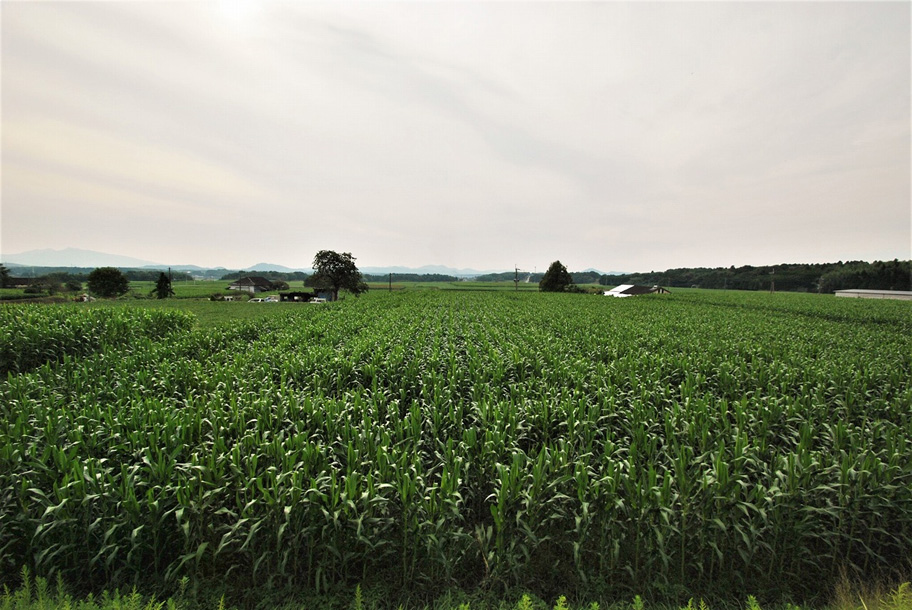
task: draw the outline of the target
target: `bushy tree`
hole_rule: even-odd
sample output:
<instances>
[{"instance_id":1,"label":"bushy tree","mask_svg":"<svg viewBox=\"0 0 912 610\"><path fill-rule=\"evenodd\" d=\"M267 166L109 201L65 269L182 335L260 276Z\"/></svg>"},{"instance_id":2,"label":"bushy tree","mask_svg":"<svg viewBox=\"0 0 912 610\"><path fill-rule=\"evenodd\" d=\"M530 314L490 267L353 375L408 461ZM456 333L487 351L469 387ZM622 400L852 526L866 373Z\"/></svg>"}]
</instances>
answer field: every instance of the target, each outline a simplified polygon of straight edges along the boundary
<instances>
[{"instance_id":1,"label":"bushy tree","mask_svg":"<svg viewBox=\"0 0 912 610\"><path fill-rule=\"evenodd\" d=\"M152 293L159 299L164 299L174 295L171 282L168 276L163 272L161 272L157 281L156 286Z\"/></svg>"},{"instance_id":2,"label":"bushy tree","mask_svg":"<svg viewBox=\"0 0 912 610\"><path fill-rule=\"evenodd\" d=\"M37 294L46 293L51 296L56 294L61 291L62 286L57 274L49 274L34 279L30 283L25 292Z\"/></svg>"},{"instance_id":3,"label":"bushy tree","mask_svg":"<svg viewBox=\"0 0 912 610\"><path fill-rule=\"evenodd\" d=\"M67 291L74 292L82 289L82 283L78 276L65 272L55 272L46 275L39 279L44 281L48 291L51 295L61 291Z\"/></svg>"},{"instance_id":4,"label":"bushy tree","mask_svg":"<svg viewBox=\"0 0 912 610\"><path fill-rule=\"evenodd\" d=\"M344 289L356 295L356 296L368 290L368 286L363 280L362 274L355 265L355 258L349 253L339 253L327 250L321 250L315 256L313 263L314 274L308 278L305 283L313 287L331 290L333 294L333 300L337 300L339 290Z\"/></svg>"},{"instance_id":5,"label":"bushy tree","mask_svg":"<svg viewBox=\"0 0 912 610\"><path fill-rule=\"evenodd\" d=\"M572 278L564 265L558 260L552 263L539 283L539 290L545 292L565 292L572 283Z\"/></svg>"},{"instance_id":6,"label":"bushy tree","mask_svg":"<svg viewBox=\"0 0 912 610\"><path fill-rule=\"evenodd\" d=\"M7 288L10 281L9 271L4 265L0 264L0 288Z\"/></svg>"},{"instance_id":7,"label":"bushy tree","mask_svg":"<svg viewBox=\"0 0 912 610\"><path fill-rule=\"evenodd\" d=\"M125 294L129 288L129 282L125 275L117 268L109 267L99 267L90 273L87 280L88 288L91 293L98 296L106 298L113 298Z\"/></svg>"}]
</instances>

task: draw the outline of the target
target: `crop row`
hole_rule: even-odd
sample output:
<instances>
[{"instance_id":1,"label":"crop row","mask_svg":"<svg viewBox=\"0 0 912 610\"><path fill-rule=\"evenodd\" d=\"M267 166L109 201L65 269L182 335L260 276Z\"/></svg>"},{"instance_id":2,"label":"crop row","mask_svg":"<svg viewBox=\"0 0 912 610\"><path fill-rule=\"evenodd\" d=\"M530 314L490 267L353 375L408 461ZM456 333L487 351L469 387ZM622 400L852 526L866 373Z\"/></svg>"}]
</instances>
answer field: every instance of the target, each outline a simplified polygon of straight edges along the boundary
<instances>
[{"instance_id":1,"label":"crop row","mask_svg":"<svg viewBox=\"0 0 912 610\"><path fill-rule=\"evenodd\" d=\"M159 339L172 333L188 331L194 323L193 316L182 312L153 311L134 309L123 309L112 311L58 306L52 307L37 305L0 305L0 376L28 371L49 362L56 362L66 357L84 356L107 347L126 347L141 337Z\"/></svg>"},{"instance_id":2,"label":"crop row","mask_svg":"<svg viewBox=\"0 0 912 610\"><path fill-rule=\"evenodd\" d=\"M659 596L760 592L772 596L809 596L844 571L864 577L907 567L912 540L912 349L909 311L879 303L845 305L822 297L699 294L618 300L579 295L435 293L376 294L259 321L143 342L142 349L113 349L13 377L0 387L0 573L16 574L19 566L97 586L144 581L172 583L184 577L324 589L371 580L408 589L447 586L520 586L543 593L585 591L625 598L643 591Z\"/></svg>"}]
</instances>

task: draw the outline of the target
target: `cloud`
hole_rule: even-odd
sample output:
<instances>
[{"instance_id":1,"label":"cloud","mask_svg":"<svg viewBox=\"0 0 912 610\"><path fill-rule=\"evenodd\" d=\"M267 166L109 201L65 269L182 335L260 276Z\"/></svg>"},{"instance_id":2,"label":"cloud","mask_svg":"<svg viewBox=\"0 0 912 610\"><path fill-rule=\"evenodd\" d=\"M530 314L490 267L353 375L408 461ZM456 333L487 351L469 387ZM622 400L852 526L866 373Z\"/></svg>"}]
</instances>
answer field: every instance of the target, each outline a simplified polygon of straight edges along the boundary
<instances>
[{"instance_id":1,"label":"cloud","mask_svg":"<svg viewBox=\"0 0 912 610\"><path fill-rule=\"evenodd\" d=\"M735 264L909 255L910 11L908 4L692 3L445 3L294 4L246 3L236 15L211 3L15 3L3 8L3 234L5 251L45 247L51 232L26 210L78 204L84 211L86 241L106 239L92 228L93 218L130 228L153 207L182 223L173 233L196 237L179 250L183 258L295 256L314 245L353 251L366 264L447 264L479 267L548 265L552 256L581 267L643 269L699 264ZM250 256L237 247L222 250L225 238L250 243ZM132 253L161 261L169 256L148 250ZM269 237L246 238L252 225ZM203 236L206 220L220 229ZM134 242L153 240L141 230Z\"/></svg>"},{"instance_id":2,"label":"cloud","mask_svg":"<svg viewBox=\"0 0 912 610\"><path fill-rule=\"evenodd\" d=\"M238 201L253 201L268 198L262 187L250 183L232 171L208 160L179 149L139 141L55 121L13 122L4 126L5 162L41 168L47 172L134 192L157 194L179 200L185 205L193 204L209 214Z\"/></svg>"}]
</instances>

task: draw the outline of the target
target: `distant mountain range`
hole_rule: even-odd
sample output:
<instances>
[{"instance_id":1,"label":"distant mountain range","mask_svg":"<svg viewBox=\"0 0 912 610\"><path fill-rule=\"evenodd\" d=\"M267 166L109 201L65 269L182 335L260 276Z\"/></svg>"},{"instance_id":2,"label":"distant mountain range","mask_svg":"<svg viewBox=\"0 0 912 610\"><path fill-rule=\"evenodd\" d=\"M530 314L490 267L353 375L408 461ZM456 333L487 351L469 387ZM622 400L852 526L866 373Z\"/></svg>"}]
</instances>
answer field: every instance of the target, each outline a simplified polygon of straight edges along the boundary
<instances>
[{"instance_id":1,"label":"distant mountain range","mask_svg":"<svg viewBox=\"0 0 912 610\"><path fill-rule=\"evenodd\" d=\"M191 273L217 270L232 271L239 270L222 267L211 268L194 265L171 265L125 256L75 248L43 249L13 254L0 254L0 261L10 269L18 267L60 267L92 268L106 266L122 268L143 268L162 269L169 267L176 271L183 271ZM374 275L394 273L399 274L438 274L462 277L471 277L485 274L502 272L508 270L477 270L469 268L455 268L439 265L427 265L416 268L399 266L377 267L361 267L362 273ZM271 263L261 262L239 271L313 272L311 268L293 268Z\"/></svg>"},{"instance_id":2,"label":"distant mountain range","mask_svg":"<svg viewBox=\"0 0 912 610\"><path fill-rule=\"evenodd\" d=\"M399 266L383 267L369 267L359 268L362 273L374 275L394 273L395 274L437 274L454 276L459 277L470 277L498 271L482 271L466 268L459 269L438 265L426 265L418 268L412 268Z\"/></svg>"},{"instance_id":3,"label":"distant mountain range","mask_svg":"<svg viewBox=\"0 0 912 610\"><path fill-rule=\"evenodd\" d=\"M281 265L262 262L242 270L247 271L268 271L285 272L304 271L309 272L313 270L309 269L296 269Z\"/></svg>"},{"instance_id":4,"label":"distant mountain range","mask_svg":"<svg viewBox=\"0 0 912 610\"><path fill-rule=\"evenodd\" d=\"M95 267L108 266L128 268L141 268L149 266L157 266L154 262L131 257L74 248L67 248L59 250L47 249L34 250L17 254L0 254L0 260L10 268L14 265L23 266L50 267Z\"/></svg>"}]
</instances>

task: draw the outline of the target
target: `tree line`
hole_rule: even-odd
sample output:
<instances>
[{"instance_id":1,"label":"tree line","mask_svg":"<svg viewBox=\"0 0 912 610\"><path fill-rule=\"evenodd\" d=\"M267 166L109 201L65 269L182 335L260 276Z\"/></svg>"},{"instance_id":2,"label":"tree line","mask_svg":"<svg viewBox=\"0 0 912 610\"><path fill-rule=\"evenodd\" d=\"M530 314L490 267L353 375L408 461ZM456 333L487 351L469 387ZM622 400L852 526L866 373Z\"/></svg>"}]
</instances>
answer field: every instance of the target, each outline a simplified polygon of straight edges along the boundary
<instances>
[{"instance_id":1,"label":"tree line","mask_svg":"<svg viewBox=\"0 0 912 610\"><path fill-rule=\"evenodd\" d=\"M97 267L28 267L16 266L10 269L3 266L9 277L33 280L38 280L49 277L56 278L64 277L68 280L85 282L90 274ZM167 269L140 269L122 268L121 271L129 281L157 281L161 272L167 273ZM172 271L171 276L173 281L193 281L192 275L186 272Z\"/></svg>"},{"instance_id":2,"label":"tree line","mask_svg":"<svg viewBox=\"0 0 912 610\"><path fill-rule=\"evenodd\" d=\"M705 268L675 268L660 272L602 275L595 272L575 272L569 275L569 285L598 284L606 286L633 284L742 290L768 290L830 293L836 290L855 288L912 291L912 261L855 261L815 264L782 264L778 265ZM31 294L81 291L92 272L92 268L29 268L30 278L22 267L11 270L0 264L0 287L4 288L25 285ZM327 261L314 259L325 267L331 263L344 267L346 273L358 276L345 280L357 294L364 282L404 282L455 282L461 278L443 274L419 274L401 273L360 275L349 253L338 254L323 250L324 258L330 254L341 258ZM255 272L234 272L223 275L222 280L235 280L253 273L275 282L279 289L286 289L290 281L300 281L311 287L325 283L327 273L318 273L269 271ZM122 269L121 273L127 281L151 281L160 283L164 271L145 269ZM503 282L517 279L516 271L480 275L472 279L479 282ZM519 281L541 283L548 274L523 272L518 274ZM192 281L192 276L185 272L171 272L172 281ZM336 290L350 287L338 285L334 281L329 283ZM35 277L36 269L46 272Z\"/></svg>"},{"instance_id":3,"label":"tree line","mask_svg":"<svg viewBox=\"0 0 912 610\"><path fill-rule=\"evenodd\" d=\"M364 274L364 281L376 283L391 281L396 282L454 282L459 281L459 277L442 274L426 274L404 273L394 273L390 274Z\"/></svg>"},{"instance_id":4,"label":"tree line","mask_svg":"<svg viewBox=\"0 0 912 610\"><path fill-rule=\"evenodd\" d=\"M107 297L118 296L127 292L130 281L156 281L156 288L151 292L161 298L174 295L171 285L171 281L189 281L193 279L189 274L173 271L170 277L160 270L144 270L130 269L122 270L110 267L93 268L84 272L81 268L69 268L71 271L54 271L34 277L20 277L12 275L10 270L0 263L0 288L24 287L23 292L27 295L54 295L62 293L81 292L85 283L89 292Z\"/></svg>"},{"instance_id":5,"label":"tree line","mask_svg":"<svg viewBox=\"0 0 912 610\"><path fill-rule=\"evenodd\" d=\"M831 293L836 290L856 288L887 290L912 290L912 261L878 261L872 262L856 261L816 264L784 264L768 266L752 266L708 268L679 268L656 272L601 276L597 282L608 287L621 284L659 285L667 287L691 287L717 289L752 290L768 290L772 287L779 291Z\"/></svg>"},{"instance_id":6,"label":"tree line","mask_svg":"<svg viewBox=\"0 0 912 610\"><path fill-rule=\"evenodd\" d=\"M311 275L305 272L293 271L286 272L282 271L238 271L222 274L218 279L232 281L248 277L262 277L271 281L289 282L306 280Z\"/></svg>"},{"instance_id":7,"label":"tree line","mask_svg":"<svg viewBox=\"0 0 912 610\"><path fill-rule=\"evenodd\" d=\"M517 273L514 271L505 272L485 274L476 277L471 281L486 282L498 282L513 281L518 278L519 282L540 283L547 273L522 271ZM597 272L581 271L571 273L573 283L578 284L598 284L603 276Z\"/></svg>"}]
</instances>

